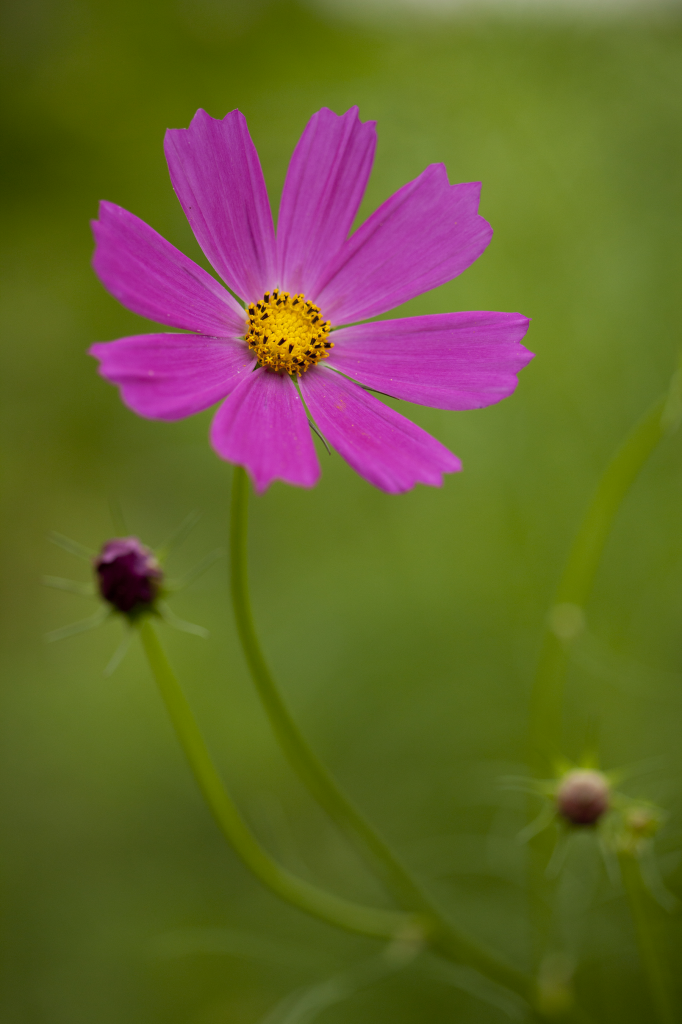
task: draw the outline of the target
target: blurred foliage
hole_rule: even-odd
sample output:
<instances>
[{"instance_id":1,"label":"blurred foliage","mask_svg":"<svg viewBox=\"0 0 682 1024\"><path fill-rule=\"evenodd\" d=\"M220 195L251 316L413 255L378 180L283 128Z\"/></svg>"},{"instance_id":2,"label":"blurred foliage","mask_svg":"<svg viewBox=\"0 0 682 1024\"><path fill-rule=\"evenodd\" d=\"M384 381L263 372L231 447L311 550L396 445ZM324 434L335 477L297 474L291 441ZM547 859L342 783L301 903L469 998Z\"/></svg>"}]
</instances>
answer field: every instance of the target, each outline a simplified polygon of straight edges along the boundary
<instances>
[{"instance_id":1,"label":"blurred foliage","mask_svg":"<svg viewBox=\"0 0 682 1024\"><path fill-rule=\"evenodd\" d=\"M573 531L604 464L622 435L668 383L679 349L681 41L678 19L587 24L475 18L444 24L358 26L292 3L238 0L10 0L4 12L3 149L3 629L2 1020L22 1024L255 1024L292 990L328 978L376 953L372 942L334 933L263 893L226 848L194 789L136 647L110 680L101 673L119 638L116 624L46 649L41 634L89 612L84 598L42 590L41 574L86 577L88 568L44 542L52 528L97 548L113 531L108 500L120 501L131 532L156 545L195 506L205 517L170 565L178 573L225 540L230 471L207 447L210 412L173 425L143 421L127 411L84 353L88 343L146 330L146 324L108 297L91 272L89 221L102 197L127 207L205 265L170 187L162 153L164 128L186 126L199 105L216 117L237 106L247 115L275 204L292 148L311 113L323 105L378 120L379 149L362 216L430 162L445 162L452 181L483 180L482 212L497 231L488 252L461 278L407 305L406 314L463 309L519 310L533 318L528 344L537 354L512 400L474 414L405 409L464 459L464 473L395 499L376 491L323 451L323 481L310 493L275 484L251 511L254 602L267 651L300 723L338 777L458 922L526 966L523 850L513 838L526 821L526 804L497 790L499 775L524 770L526 704L548 603ZM682 567L680 434L663 443L633 488L611 538L588 617L595 644L572 672L567 724L570 758L597 742L606 768L656 756L655 770L628 783L632 795L664 804L672 814L659 843L669 888L680 891L679 841ZM168 647L222 769L262 840L289 866L350 896L379 902L383 896L289 774L263 721L236 646L222 562L173 603L177 614L211 628L209 641L168 633ZM578 980L599 1022L640 1022L649 1012L624 900L607 878L588 835L568 857L556 910L556 946L580 963ZM426 958L324 1010L324 1022L492 1024L509 1018L460 977ZM679 948L679 921L660 923Z\"/></svg>"}]
</instances>

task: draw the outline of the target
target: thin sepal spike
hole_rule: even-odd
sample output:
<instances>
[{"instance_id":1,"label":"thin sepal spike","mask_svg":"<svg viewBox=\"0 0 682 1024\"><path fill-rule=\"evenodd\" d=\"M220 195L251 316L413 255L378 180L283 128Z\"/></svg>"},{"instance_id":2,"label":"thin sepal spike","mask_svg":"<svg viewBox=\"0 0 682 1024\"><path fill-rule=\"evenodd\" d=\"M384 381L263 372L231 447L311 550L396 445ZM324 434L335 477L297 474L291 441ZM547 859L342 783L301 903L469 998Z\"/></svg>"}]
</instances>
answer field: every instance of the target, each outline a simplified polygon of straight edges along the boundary
<instances>
[{"instance_id":1,"label":"thin sepal spike","mask_svg":"<svg viewBox=\"0 0 682 1024\"><path fill-rule=\"evenodd\" d=\"M403 401L397 397L360 383L359 382L342 371L340 371L335 368L331 368L333 372L345 379L358 386L363 390L389 398L396 401Z\"/></svg>"},{"instance_id":2,"label":"thin sepal spike","mask_svg":"<svg viewBox=\"0 0 682 1024\"><path fill-rule=\"evenodd\" d=\"M578 767L589 770L600 771L601 769L599 756L597 750L596 744L585 751L580 760Z\"/></svg>"},{"instance_id":3,"label":"thin sepal spike","mask_svg":"<svg viewBox=\"0 0 682 1024\"><path fill-rule=\"evenodd\" d=\"M95 628L102 624L113 612L108 608L104 606L98 609L96 613L88 618L50 632L45 635L45 642L54 642Z\"/></svg>"},{"instance_id":4,"label":"thin sepal spike","mask_svg":"<svg viewBox=\"0 0 682 1024\"><path fill-rule=\"evenodd\" d=\"M314 423L309 419L308 421L310 429L313 431L320 440L324 446L327 452L327 454L331 456L332 452L326 440Z\"/></svg>"},{"instance_id":5,"label":"thin sepal spike","mask_svg":"<svg viewBox=\"0 0 682 1024\"><path fill-rule=\"evenodd\" d=\"M546 804L534 820L517 834L516 841L520 844L525 844L549 826L555 818L555 811L551 804Z\"/></svg>"},{"instance_id":6,"label":"thin sepal spike","mask_svg":"<svg viewBox=\"0 0 682 1024\"><path fill-rule=\"evenodd\" d=\"M156 606L161 617L168 625L180 631L201 637L205 639L209 636L209 631L203 627L195 624L190 623L176 616L166 603L162 601L158 601Z\"/></svg>"},{"instance_id":7,"label":"thin sepal spike","mask_svg":"<svg viewBox=\"0 0 682 1024\"><path fill-rule=\"evenodd\" d=\"M376 394L384 396L396 401L402 401L401 399L384 392L380 391L377 389L361 384L360 387L364 390Z\"/></svg>"},{"instance_id":8,"label":"thin sepal spike","mask_svg":"<svg viewBox=\"0 0 682 1024\"><path fill-rule=\"evenodd\" d=\"M558 838L550 859L545 870L545 876L549 879L556 879L559 875L566 861L572 836L565 828L559 830Z\"/></svg>"},{"instance_id":9,"label":"thin sepal spike","mask_svg":"<svg viewBox=\"0 0 682 1024\"><path fill-rule=\"evenodd\" d=\"M182 576L176 580L167 580L164 587L165 590L171 592L178 592L183 589L199 577L218 560L225 556L225 549L218 548L208 554L194 567Z\"/></svg>"},{"instance_id":10,"label":"thin sepal spike","mask_svg":"<svg viewBox=\"0 0 682 1024\"><path fill-rule=\"evenodd\" d=\"M512 1021L518 1021L522 1024L529 1024L529 1006L527 1001L503 986L493 981L485 975L463 964L456 964L435 957L427 951L426 955L422 957L419 966L422 972L440 984L459 989L475 999L494 1007ZM572 1024L594 1024L582 1016ZM533 1016L533 1022L538 1020Z\"/></svg>"},{"instance_id":11,"label":"thin sepal spike","mask_svg":"<svg viewBox=\"0 0 682 1024\"><path fill-rule=\"evenodd\" d=\"M94 585L90 583L84 583L64 578L46 575L42 579L42 584L51 588L74 593L82 596L91 597L95 596L96 592Z\"/></svg>"},{"instance_id":12,"label":"thin sepal spike","mask_svg":"<svg viewBox=\"0 0 682 1024\"><path fill-rule=\"evenodd\" d=\"M310 428L318 437L324 446L329 456L331 456L332 452L326 440L314 423L313 419L303 397L298 379L292 376L291 378L297 391L306 413L308 422Z\"/></svg>"},{"instance_id":13,"label":"thin sepal spike","mask_svg":"<svg viewBox=\"0 0 682 1024\"><path fill-rule=\"evenodd\" d=\"M109 506L111 518L115 531L121 536L127 536L130 532L124 516L120 502L116 496L110 494L109 499Z\"/></svg>"},{"instance_id":14,"label":"thin sepal spike","mask_svg":"<svg viewBox=\"0 0 682 1024\"><path fill-rule=\"evenodd\" d=\"M156 552L156 556L160 561L164 559L171 550L181 544L201 519L202 513L195 509L187 515L176 530L174 530L168 538L160 547Z\"/></svg>"},{"instance_id":15,"label":"thin sepal spike","mask_svg":"<svg viewBox=\"0 0 682 1024\"><path fill-rule=\"evenodd\" d=\"M678 910L680 906L680 900L666 887L652 844L648 842L639 855L639 865L642 881L652 897L666 912L672 913Z\"/></svg>"},{"instance_id":16,"label":"thin sepal spike","mask_svg":"<svg viewBox=\"0 0 682 1024\"><path fill-rule=\"evenodd\" d=\"M541 795L546 795L548 783L544 780L539 780L524 776L504 776L499 779L498 784L499 789L506 791L511 791Z\"/></svg>"},{"instance_id":17,"label":"thin sepal spike","mask_svg":"<svg viewBox=\"0 0 682 1024\"><path fill-rule=\"evenodd\" d=\"M553 762L553 774L555 778L559 778L578 767L578 764L569 760L562 755L558 755Z\"/></svg>"},{"instance_id":18,"label":"thin sepal spike","mask_svg":"<svg viewBox=\"0 0 682 1024\"><path fill-rule=\"evenodd\" d=\"M661 771L667 771L671 769L670 758L666 755L662 754L646 758L629 765L625 765L610 772L606 773L612 784L618 784L640 778L646 775Z\"/></svg>"},{"instance_id":19,"label":"thin sepal spike","mask_svg":"<svg viewBox=\"0 0 682 1024\"><path fill-rule=\"evenodd\" d=\"M133 628L127 627L123 638L104 670L104 676L109 677L113 674L124 658L130 646L133 635Z\"/></svg>"},{"instance_id":20,"label":"thin sepal spike","mask_svg":"<svg viewBox=\"0 0 682 1024\"><path fill-rule=\"evenodd\" d=\"M600 836L598 840L598 845L607 876L612 886L617 889L622 886L622 880L617 857L609 845Z\"/></svg>"},{"instance_id":21,"label":"thin sepal spike","mask_svg":"<svg viewBox=\"0 0 682 1024\"><path fill-rule=\"evenodd\" d=\"M420 950L418 948L412 956L396 957L391 953L396 943L392 943L383 952L317 983L296 990L288 995L260 1020L259 1024L314 1024L326 1009L345 1001L361 990L381 981L409 964Z\"/></svg>"},{"instance_id":22,"label":"thin sepal spike","mask_svg":"<svg viewBox=\"0 0 682 1024\"><path fill-rule=\"evenodd\" d=\"M64 550L90 563L97 556L97 552L84 546L57 532L51 531L48 536L50 541Z\"/></svg>"}]
</instances>

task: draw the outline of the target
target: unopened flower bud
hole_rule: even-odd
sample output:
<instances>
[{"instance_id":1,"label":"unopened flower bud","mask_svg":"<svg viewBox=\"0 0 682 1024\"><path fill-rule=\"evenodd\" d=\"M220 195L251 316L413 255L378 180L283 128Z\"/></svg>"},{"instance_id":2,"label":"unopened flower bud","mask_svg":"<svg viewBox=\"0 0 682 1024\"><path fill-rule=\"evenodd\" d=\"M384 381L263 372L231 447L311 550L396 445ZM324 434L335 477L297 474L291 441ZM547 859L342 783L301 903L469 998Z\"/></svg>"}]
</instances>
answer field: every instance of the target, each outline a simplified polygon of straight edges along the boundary
<instances>
[{"instance_id":1,"label":"unopened flower bud","mask_svg":"<svg viewBox=\"0 0 682 1024\"><path fill-rule=\"evenodd\" d=\"M609 808L610 796L610 787L607 779L603 774L595 770L575 769L565 775L556 793L557 809L564 818L575 825L594 825Z\"/></svg>"},{"instance_id":2,"label":"unopened flower bud","mask_svg":"<svg viewBox=\"0 0 682 1024\"><path fill-rule=\"evenodd\" d=\"M625 809L623 813L624 822L628 829L640 837L648 838L654 835L660 826L660 818L655 809L642 805L633 805Z\"/></svg>"},{"instance_id":3,"label":"unopened flower bud","mask_svg":"<svg viewBox=\"0 0 682 1024\"><path fill-rule=\"evenodd\" d=\"M645 843L655 835L661 826L665 813L652 805L634 803L622 810L621 819L621 827L617 835L617 846L621 851L636 854L641 850Z\"/></svg>"},{"instance_id":4,"label":"unopened flower bud","mask_svg":"<svg viewBox=\"0 0 682 1024\"><path fill-rule=\"evenodd\" d=\"M163 574L156 559L150 550L135 537L113 538L104 545L94 564L98 578L99 588L102 597L117 610L132 617L151 607L158 594Z\"/></svg>"}]
</instances>

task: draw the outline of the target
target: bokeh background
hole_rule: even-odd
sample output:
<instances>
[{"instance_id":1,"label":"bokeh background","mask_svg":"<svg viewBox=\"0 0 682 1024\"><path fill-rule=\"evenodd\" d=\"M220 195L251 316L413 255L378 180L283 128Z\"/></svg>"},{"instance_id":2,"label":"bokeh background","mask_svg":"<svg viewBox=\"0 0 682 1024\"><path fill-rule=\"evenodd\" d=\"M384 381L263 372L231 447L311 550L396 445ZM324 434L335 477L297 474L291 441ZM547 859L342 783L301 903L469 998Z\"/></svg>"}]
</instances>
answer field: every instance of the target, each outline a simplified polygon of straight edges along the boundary
<instances>
[{"instance_id":1,"label":"bokeh background","mask_svg":"<svg viewBox=\"0 0 682 1024\"><path fill-rule=\"evenodd\" d=\"M3 109L3 573L1 983L0 1018L8 1024L270 1024L318 1019L327 1024L493 1024L510 1018L476 983L426 958L312 1017L286 1017L279 1001L373 955L376 946L306 918L259 888L224 844L190 778L138 648L109 679L102 672L121 636L120 623L48 646L42 634L90 613L88 600L41 587L42 573L87 579L88 567L46 542L53 529L95 548L115 532L109 502L120 504L131 532L156 545L195 507L204 517L169 565L177 574L226 541L231 471L207 446L208 413L171 425L137 419L96 374L87 345L149 329L105 292L90 269L90 220L103 197L133 211L206 266L170 187L162 150L164 129L186 126L199 106L218 118L237 106L247 115L275 207L291 151L310 114L323 105L379 121L379 150L361 218L428 163L445 161L452 181L483 181L481 211L496 230L490 249L460 278L402 308L401 315L465 309L517 310L534 318L527 342L536 355L512 399L487 410L460 414L401 406L463 458L465 472L398 498L379 493L323 451L323 479L312 493L276 484L251 506L253 600L265 648L293 710L317 751L456 922L527 966L523 850L513 839L528 814L524 799L499 791L499 777L524 770L527 702L548 605L573 532L605 463L626 430L668 384L679 353L681 43L680 8L651 4L501 6L267 2L261 0L12 0L5 5ZM565 739L569 758L597 743L604 767L641 765L627 791L659 802L672 813L657 849L668 887L682 896L680 811L682 434L660 444L617 517L589 610L592 646L572 669ZM173 602L176 613L211 630L208 641L164 630L165 642L226 779L263 842L293 869L346 895L379 903L384 897L288 772L262 716L234 638L224 559ZM588 836L571 850L558 889L553 946L579 963L579 983L600 1023L651 1019L625 904ZM679 918L660 924L679 953Z\"/></svg>"}]
</instances>

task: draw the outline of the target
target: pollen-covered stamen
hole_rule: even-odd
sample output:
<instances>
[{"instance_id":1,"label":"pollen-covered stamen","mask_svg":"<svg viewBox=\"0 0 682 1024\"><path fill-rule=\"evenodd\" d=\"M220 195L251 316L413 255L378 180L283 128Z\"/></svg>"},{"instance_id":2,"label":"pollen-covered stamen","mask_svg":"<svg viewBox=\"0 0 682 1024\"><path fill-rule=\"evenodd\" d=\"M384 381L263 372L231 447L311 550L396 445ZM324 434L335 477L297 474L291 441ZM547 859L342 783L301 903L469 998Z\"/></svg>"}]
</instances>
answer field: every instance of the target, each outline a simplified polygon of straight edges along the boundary
<instances>
[{"instance_id":1,"label":"pollen-covered stamen","mask_svg":"<svg viewBox=\"0 0 682 1024\"><path fill-rule=\"evenodd\" d=\"M246 338L249 347L255 354L260 365L278 372L282 371L299 376L322 359L327 357L333 345L328 339L331 328L330 321L323 321L320 309L301 294L293 295L275 289L272 293L266 292L262 300L247 307L248 323Z\"/></svg>"}]
</instances>

